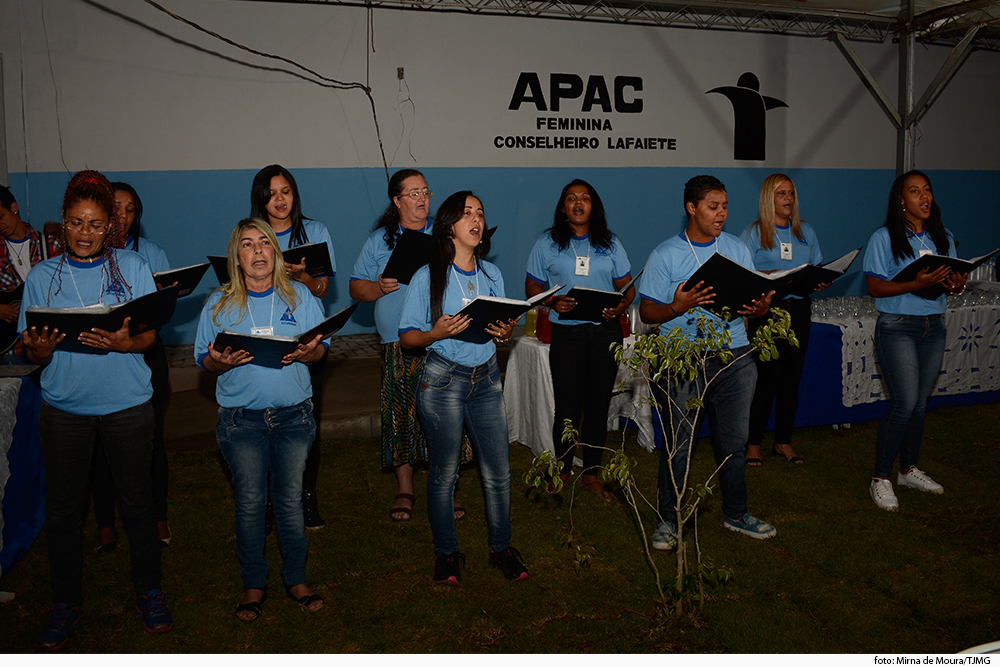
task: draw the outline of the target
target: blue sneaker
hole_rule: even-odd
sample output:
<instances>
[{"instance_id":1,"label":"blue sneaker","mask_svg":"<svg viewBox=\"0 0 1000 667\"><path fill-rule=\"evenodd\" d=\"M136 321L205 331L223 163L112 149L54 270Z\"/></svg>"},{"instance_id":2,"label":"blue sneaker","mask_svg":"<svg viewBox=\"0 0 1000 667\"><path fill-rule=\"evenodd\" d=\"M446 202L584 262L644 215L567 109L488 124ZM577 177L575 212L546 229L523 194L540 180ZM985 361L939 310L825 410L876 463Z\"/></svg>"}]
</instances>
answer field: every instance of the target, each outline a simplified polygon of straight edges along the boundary
<instances>
[{"instance_id":1,"label":"blue sneaker","mask_svg":"<svg viewBox=\"0 0 1000 667\"><path fill-rule=\"evenodd\" d=\"M651 542L653 548L657 550L667 550L675 548L677 543L676 536L677 528L673 523L667 522L661 522L653 532Z\"/></svg>"},{"instance_id":2,"label":"blue sneaker","mask_svg":"<svg viewBox=\"0 0 1000 667\"><path fill-rule=\"evenodd\" d=\"M756 539L766 539L776 536L776 528L770 524L753 517L750 513L745 513L742 517L735 519L728 517L724 519L724 526L729 529L746 535Z\"/></svg>"},{"instance_id":3,"label":"blue sneaker","mask_svg":"<svg viewBox=\"0 0 1000 667\"><path fill-rule=\"evenodd\" d=\"M48 650L57 650L67 641L69 630L79 622L82 614L79 606L73 607L60 603L52 607L45 627L36 637L36 646L41 649Z\"/></svg>"},{"instance_id":4,"label":"blue sneaker","mask_svg":"<svg viewBox=\"0 0 1000 667\"><path fill-rule=\"evenodd\" d=\"M145 629L148 633L161 633L169 631L172 627L172 616L166 608L164 593L158 589L151 589L147 594L139 597L136 604L136 617L142 621Z\"/></svg>"}]
</instances>

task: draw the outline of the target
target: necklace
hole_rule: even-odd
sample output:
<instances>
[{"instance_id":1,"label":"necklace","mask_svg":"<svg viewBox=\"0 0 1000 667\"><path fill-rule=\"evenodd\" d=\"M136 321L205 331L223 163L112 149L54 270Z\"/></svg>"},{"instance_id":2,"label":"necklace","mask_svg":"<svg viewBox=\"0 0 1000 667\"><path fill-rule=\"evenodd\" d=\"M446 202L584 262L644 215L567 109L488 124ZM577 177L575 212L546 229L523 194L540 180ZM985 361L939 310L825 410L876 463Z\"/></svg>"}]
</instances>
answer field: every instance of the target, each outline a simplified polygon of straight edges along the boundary
<instances>
[{"instance_id":1,"label":"necklace","mask_svg":"<svg viewBox=\"0 0 1000 667\"><path fill-rule=\"evenodd\" d=\"M687 240L689 247L697 262L700 267L702 264L695 251L692 243L685 230L684 233L685 239ZM720 254L718 237L715 237L715 252Z\"/></svg>"},{"instance_id":2,"label":"necklace","mask_svg":"<svg viewBox=\"0 0 1000 667\"><path fill-rule=\"evenodd\" d=\"M67 247L66 252L70 257L78 261L91 263L97 259L103 257L104 252L103 247L99 254L86 257L81 256L77 255L74 251Z\"/></svg>"},{"instance_id":3,"label":"necklace","mask_svg":"<svg viewBox=\"0 0 1000 667\"><path fill-rule=\"evenodd\" d=\"M18 248L16 250L9 240L5 238L4 241L7 247L9 252L13 253L17 260L18 266L23 266L23 258L21 252L26 244L27 243L23 242L17 244Z\"/></svg>"},{"instance_id":4,"label":"necklace","mask_svg":"<svg viewBox=\"0 0 1000 667\"><path fill-rule=\"evenodd\" d=\"M86 307L73 273L72 266L68 261L66 264L77 295L82 307ZM102 264L101 268L100 289L98 299L96 305L103 305L104 273L106 264Z\"/></svg>"},{"instance_id":5,"label":"necklace","mask_svg":"<svg viewBox=\"0 0 1000 667\"><path fill-rule=\"evenodd\" d=\"M473 284L472 279L468 277L466 287L464 289L459 278L459 270L456 265L452 262L452 273L460 290L463 294L463 299L465 299L464 294L466 288L468 292L469 297L474 297L479 295L479 274L478 270L474 269L475 277L475 284Z\"/></svg>"}]
</instances>

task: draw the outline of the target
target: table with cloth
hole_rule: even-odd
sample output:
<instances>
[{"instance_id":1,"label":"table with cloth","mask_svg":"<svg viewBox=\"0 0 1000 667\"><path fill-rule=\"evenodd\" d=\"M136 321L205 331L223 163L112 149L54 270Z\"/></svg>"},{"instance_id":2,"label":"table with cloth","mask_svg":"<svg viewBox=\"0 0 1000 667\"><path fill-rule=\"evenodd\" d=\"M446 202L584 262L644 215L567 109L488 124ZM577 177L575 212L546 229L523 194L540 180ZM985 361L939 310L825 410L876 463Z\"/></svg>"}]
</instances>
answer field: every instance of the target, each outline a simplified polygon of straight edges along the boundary
<instances>
[{"instance_id":1,"label":"table with cloth","mask_svg":"<svg viewBox=\"0 0 1000 667\"><path fill-rule=\"evenodd\" d=\"M880 370L874 352L873 336L877 314L871 297L839 297L814 300L811 333L802 378L796 426L836 425L880 420L886 405ZM951 405L969 405L1000 400L1000 286L996 283L971 283L964 296L950 298L946 318L948 334L941 373L928 404L928 410ZM507 366L504 392L510 439L530 447L535 455L552 448L552 428L554 405L548 357L548 345L534 338L514 338ZM621 367L608 417L610 431L628 419L639 429L639 443L649 451L662 446L662 435L653 425L647 384L630 378ZM707 419L699 435L709 435ZM626 382L623 392L616 389L622 379ZM772 413L767 430L774 429ZM635 338L625 339L626 348Z\"/></svg>"}]
</instances>

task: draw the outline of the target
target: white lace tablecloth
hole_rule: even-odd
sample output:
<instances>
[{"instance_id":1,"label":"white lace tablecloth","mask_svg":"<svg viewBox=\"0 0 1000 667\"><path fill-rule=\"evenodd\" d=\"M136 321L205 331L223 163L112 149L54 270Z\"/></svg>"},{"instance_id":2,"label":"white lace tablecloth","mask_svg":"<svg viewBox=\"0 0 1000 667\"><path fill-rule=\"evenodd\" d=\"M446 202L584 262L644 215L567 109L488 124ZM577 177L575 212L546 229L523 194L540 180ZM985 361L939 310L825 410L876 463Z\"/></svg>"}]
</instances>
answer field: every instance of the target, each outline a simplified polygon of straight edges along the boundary
<instances>
[{"instance_id":1,"label":"white lace tablecloth","mask_svg":"<svg viewBox=\"0 0 1000 667\"><path fill-rule=\"evenodd\" d=\"M506 370L504 396L510 441L516 441L531 448L536 457L545 450L553 450L554 398L549 360L549 345L534 338L522 336L513 339ZM618 386L626 376L626 371L620 367L608 416L608 430L618 430L619 417L629 417L639 428L639 444L651 452L654 447L651 407L642 398L649 396L649 388L642 382L634 382L629 378L624 392L617 392ZM635 339L629 338L625 340L626 346Z\"/></svg>"},{"instance_id":2,"label":"white lace tablecloth","mask_svg":"<svg viewBox=\"0 0 1000 667\"><path fill-rule=\"evenodd\" d=\"M946 313L947 333L944 358L940 374L932 395L955 395L975 392L1000 390L1000 292L991 285L983 285L961 297L949 298L949 307ZM842 401L845 408L886 399L880 368L875 357L873 338L877 315L872 298L840 297L815 302L813 321L838 326L842 334Z\"/></svg>"}]
</instances>

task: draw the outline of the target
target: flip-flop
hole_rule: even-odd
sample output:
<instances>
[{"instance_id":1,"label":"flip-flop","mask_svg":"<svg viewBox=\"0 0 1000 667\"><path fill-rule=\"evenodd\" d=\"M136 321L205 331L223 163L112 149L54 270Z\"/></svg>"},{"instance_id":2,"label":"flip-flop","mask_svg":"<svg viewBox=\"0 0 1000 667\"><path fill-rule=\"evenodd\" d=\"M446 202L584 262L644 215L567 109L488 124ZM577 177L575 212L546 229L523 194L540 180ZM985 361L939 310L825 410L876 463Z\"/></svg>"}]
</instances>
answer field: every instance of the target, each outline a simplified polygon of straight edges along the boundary
<instances>
[{"instance_id":1,"label":"flip-flop","mask_svg":"<svg viewBox=\"0 0 1000 667\"><path fill-rule=\"evenodd\" d=\"M745 463L747 467L759 467L763 466L763 460L759 458L755 458L751 457L745 459Z\"/></svg>"},{"instance_id":2,"label":"flip-flop","mask_svg":"<svg viewBox=\"0 0 1000 667\"><path fill-rule=\"evenodd\" d=\"M254 621L262 615L262 605L267 599L267 589L265 588L260 600L247 603L243 603L239 604L235 611L235 614L238 619L244 621ZM247 610L253 614L253 618L241 618L239 614Z\"/></svg>"},{"instance_id":3,"label":"flip-flop","mask_svg":"<svg viewBox=\"0 0 1000 667\"><path fill-rule=\"evenodd\" d=\"M323 608L321 607L314 609L310 609L310 606L316 602L324 603L324 601L322 597L316 594L302 596L297 598L292 594L290 589L286 587L286 595L291 599L298 603L303 611L310 612L316 612Z\"/></svg>"},{"instance_id":4,"label":"flip-flop","mask_svg":"<svg viewBox=\"0 0 1000 667\"><path fill-rule=\"evenodd\" d=\"M464 519L466 515L466 511L462 504L455 499L453 509L456 521Z\"/></svg>"},{"instance_id":5,"label":"flip-flop","mask_svg":"<svg viewBox=\"0 0 1000 667\"><path fill-rule=\"evenodd\" d=\"M415 498L412 494L404 493L398 493L394 499L394 503L400 499L408 500L412 503L410 508L402 507L396 507L390 508L389 513L391 521L396 522L406 522L411 520L412 516L412 507L415 503ZM396 516L401 514L404 516Z\"/></svg>"}]
</instances>

